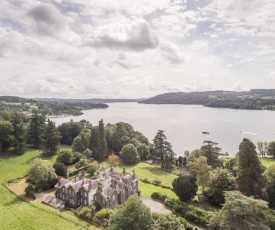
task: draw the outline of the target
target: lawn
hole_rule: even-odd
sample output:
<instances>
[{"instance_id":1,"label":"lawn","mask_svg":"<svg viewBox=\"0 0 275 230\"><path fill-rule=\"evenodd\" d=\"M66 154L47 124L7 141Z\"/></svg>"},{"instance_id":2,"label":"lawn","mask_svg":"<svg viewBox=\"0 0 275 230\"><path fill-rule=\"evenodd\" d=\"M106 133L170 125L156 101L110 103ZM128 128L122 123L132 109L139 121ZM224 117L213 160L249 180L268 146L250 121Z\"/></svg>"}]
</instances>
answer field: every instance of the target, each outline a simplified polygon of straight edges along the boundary
<instances>
[{"instance_id":1,"label":"lawn","mask_svg":"<svg viewBox=\"0 0 275 230\"><path fill-rule=\"evenodd\" d=\"M275 159L273 158L259 158L263 165L268 168L269 167L273 165L275 165Z\"/></svg>"},{"instance_id":2,"label":"lawn","mask_svg":"<svg viewBox=\"0 0 275 230\"><path fill-rule=\"evenodd\" d=\"M270 157L265 158L259 157L260 160L263 165L268 168L269 167L273 165L275 165L275 158L268 158ZM230 157L227 157L225 158L220 159L225 163L231 159Z\"/></svg>"},{"instance_id":3,"label":"lawn","mask_svg":"<svg viewBox=\"0 0 275 230\"><path fill-rule=\"evenodd\" d=\"M2 185L2 183L7 181L12 178L20 177L24 175L29 167L30 163L37 157L39 157L40 153L38 150L29 149L26 153L21 156L15 156L8 152L0 155L0 217L0 229L45 229L85 229L85 228L65 219L54 214L36 207L27 202L25 202L19 199ZM55 157L51 157L53 158L48 158L51 162L55 162Z\"/></svg>"}]
</instances>

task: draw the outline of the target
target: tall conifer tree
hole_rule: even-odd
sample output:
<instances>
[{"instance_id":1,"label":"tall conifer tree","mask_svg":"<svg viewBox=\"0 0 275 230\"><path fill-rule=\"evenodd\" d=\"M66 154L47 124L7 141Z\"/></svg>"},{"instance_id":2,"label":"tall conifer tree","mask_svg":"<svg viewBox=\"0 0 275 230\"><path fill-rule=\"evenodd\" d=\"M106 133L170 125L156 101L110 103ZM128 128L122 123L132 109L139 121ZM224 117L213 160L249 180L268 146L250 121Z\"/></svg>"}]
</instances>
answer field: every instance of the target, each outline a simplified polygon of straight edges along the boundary
<instances>
[{"instance_id":1,"label":"tall conifer tree","mask_svg":"<svg viewBox=\"0 0 275 230\"><path fill-rule=\"evenodd\" d=\"M175 153L174 153L172 149L172 145L168 142L163 130L159 130L153 141L153 149L152 158L154 163L161 164L161 167L170 167L174 162Z\"/></svg>"},{"instance_id":2,"label":"tall conifer tree","mask_svg":"<svg viewBox=\"0 0 275 230\"><path fill-rule=\"evenodd\" d=\"M100 161L106 160L105 159L107 155L107 143L105 135L105 132L104 123L102 119L99 121L98 132L98 141L96 154L94 154L94 156L95 160Z\"/></svg>"},{"instance_id":3,"label":"tall conifer tree","mask_svg":"<svg viewBox=\"0 0 275 230\"><path fill-rule=\"evenodd\" d=\"M45 117L43 115L39 115L37 111L35 109L32 114L30 123L28 129L27 135L27 139L28 143L32 145L33 148L37 148L38 149L41 147L42 143L42 134L44 130Z\"/></svg>"},{"instance_id":4,"label":"tall conifer tree","mask_svg":"<svg viewBox=\"0 0 275 230\"><path fill-rule=\"evenodd\" d=\"M43 140L42 143L42 154L46 156L51 156L55 154L57 152L61 137L59 132L53 121L48 120L48 124L46 126L44 131L42 135Z\"/></svg>"},{"instance_id":5,"label":"tall conifer tree","mask_svg":"<svg viewBox=\"0 0 275 230\"><path fill-rule=\"evenodd\" d=\"M239 151L237 157L238 172L237 177L237 181L239 188L240 191L245 195L249 196L262 197L263 179L262 174L263 172L263 168L259 159L258 159L255 145L248 139L244 138L242 142L240 143L239 147Z\"/></svg>"},{"instance_id":6,"label":"tall conifer tree","mask_svg":"<svg viewBox=\"0 0 275 230\"><path fill-rule=\"evenodd\" d=\"M25 152L26 138L26 132L24 124L22 118L18 113L14 113L12 120L13 130L14 141L13 142L14 150L17 155L20 155L24 153Z\"/></svg>"}]
</instances>

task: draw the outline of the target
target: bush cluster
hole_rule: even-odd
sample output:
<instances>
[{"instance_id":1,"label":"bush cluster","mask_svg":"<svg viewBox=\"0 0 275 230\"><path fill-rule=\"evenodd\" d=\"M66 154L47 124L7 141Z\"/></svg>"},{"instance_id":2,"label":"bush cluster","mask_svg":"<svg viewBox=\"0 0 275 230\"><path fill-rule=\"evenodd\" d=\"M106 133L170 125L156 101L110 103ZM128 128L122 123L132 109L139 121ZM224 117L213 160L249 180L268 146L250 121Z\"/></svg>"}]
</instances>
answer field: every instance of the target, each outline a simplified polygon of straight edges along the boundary
<instances>
[{"instance_id":1,"label":"bush cluster","mask_svg":"<svg viewBox=\"0 0 275 230\"><path fill-rule=\"evenodd\" d=\"M81 206L75 210L74 213L74 214L80 218L91 222L93 218L94 214L93 209L92 209L88 207L85 207Z\"/></svg>"},{"instance_id":2,"label":"bush cluster","mask_svg":"<svg viewBox=\"0 0 275 230\"><path fill-rule=\"evenodd\" d=\"M157 192L153 192L151 196L151 198L162 201L166 206L170 208L174 211L178 213L184 218L189 221L193 221L194 223L199 224L205 226L207 225L212 213L191 205L188 205L185 203L175 199L165 194L164 194Z\"/></svg>"},{"instance_id":3,"label":"bush cluster","mask_svg":"<svg viewBox=\"0 0 275 230\"><path fill-rule=\"evenodd\" d=\"M150 181L146 178L142 179L139 180L145 183L150 184L164 188L169 189L173 189L169 186L167 186L160 183L162 183L161 180L157 179L156 179L152 181Z\"/></svg>"}]
</instances>

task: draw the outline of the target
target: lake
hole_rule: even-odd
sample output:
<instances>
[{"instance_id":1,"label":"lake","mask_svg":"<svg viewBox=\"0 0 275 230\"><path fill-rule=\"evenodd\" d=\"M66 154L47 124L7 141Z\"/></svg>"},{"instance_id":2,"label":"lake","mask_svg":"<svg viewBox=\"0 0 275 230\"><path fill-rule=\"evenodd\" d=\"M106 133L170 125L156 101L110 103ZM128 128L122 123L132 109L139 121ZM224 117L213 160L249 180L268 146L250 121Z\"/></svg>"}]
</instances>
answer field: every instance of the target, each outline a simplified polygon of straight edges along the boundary
<instances>
[{"instance_id":1,"label":"lake","mask_svg":"<svg viewBox=\"0 0 275 230\"><path fill-rule=\"evenodd\" d=\"M143 133L151 142L159 129L164 130L168 140L173 146L173 150L179 155L183 155L185 150L191 151L201 146L204 140L210 140L218 143L223 153L227 152L232 156L236 154L239 145L243 138L249 138L256 146L257 141L271 141L275 140L275 112L269 111L241 110L214 108L210 108L197 105L160 105L129 103L110 103L108 109L102 109L86 110L82 116L71 116L59 118L51 118L57 125L72 120L77 121L84 119L89 121L94 125L98 125L98 120L103 119L105 124L109 123L124 122L131 124L135 129ZM209 132L209 134L202 134L202 131Z\"/></svg>"}]
</instances>

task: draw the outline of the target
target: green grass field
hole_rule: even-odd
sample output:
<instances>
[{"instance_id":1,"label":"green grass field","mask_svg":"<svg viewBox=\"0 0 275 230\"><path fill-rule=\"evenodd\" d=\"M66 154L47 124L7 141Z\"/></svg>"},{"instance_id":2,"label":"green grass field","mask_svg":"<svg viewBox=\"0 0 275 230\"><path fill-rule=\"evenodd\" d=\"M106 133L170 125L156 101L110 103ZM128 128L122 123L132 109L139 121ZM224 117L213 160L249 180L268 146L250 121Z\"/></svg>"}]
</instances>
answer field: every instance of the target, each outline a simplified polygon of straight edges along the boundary
<instances>
[{"instance_id":1,"label":"green grass field","mask_svg":"<svg viewBox=\"0 0 275 230\"><path fill-rule=\"evenodd\" d=\"M268 168L269 167L273 165L275 165L275 159L273 158L260 158L260 160L263 165Z\"/></svg>"},{"instance_id":2,"label":"green grass field","mask_svg":"<svg viewBox=\"0 0 275 230\"><path fill-rule=\"evenodd\" d=\"M24 155L20 156L15 156L10 153L1 154L0 157L0 223L0 229L10 229L14 230L21 229L19 230L28 229L50 229L48 230L57 229L86 229L79 226L70 221L67 220L54 214L38 208L27 202L25 202L19 199L2 185L2 183L7 181L12 178L20 177L24 175L33 159L34 159L40 155L40 151L36 150L29 149ZM55 157L51 157L53 158L48 158L51 162L55 162Z\"/></svg>"},{"instance_id":3,"label":"green grass field","mask_svg":"<svg viewBox=\"0 0 275 230\"><path fill-rule=\"evenodd\" d=\"M275 165L275 159L273 158L263 158L259 157L260 160L263 165L268 168L269 167L273 165ZM230 158L228 157L224 158L221 159L225 162L226 162L230 160Z\"/></svg>"}]
</instances>

